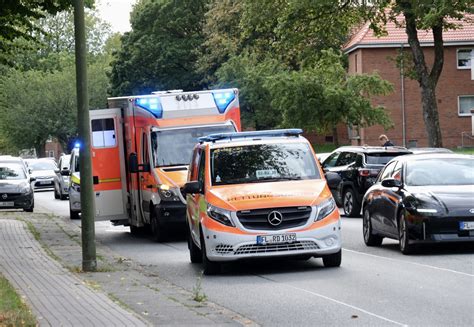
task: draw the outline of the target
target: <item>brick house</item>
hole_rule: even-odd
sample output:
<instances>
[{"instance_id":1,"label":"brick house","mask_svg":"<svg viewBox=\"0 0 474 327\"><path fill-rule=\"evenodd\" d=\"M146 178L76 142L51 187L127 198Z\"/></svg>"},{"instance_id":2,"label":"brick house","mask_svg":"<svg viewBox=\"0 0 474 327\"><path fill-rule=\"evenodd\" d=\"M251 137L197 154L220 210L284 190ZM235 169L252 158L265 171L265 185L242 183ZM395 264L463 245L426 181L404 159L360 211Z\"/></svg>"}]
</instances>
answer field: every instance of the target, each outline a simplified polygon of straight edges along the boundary
<instances>
[{"instance_id":1,"label":"brick house","mask_svg":"<svg viewBox=\"0 0 474 327\"><path fill-rule=\"evenodd\" d=\"M386 27L387 35L382 37L376 37L367 23L357 30L343 49L348 56L350 74L378 72L382 78L389 81L393 84L394 92L388 96L375 98L375 102L387 108L395 127L386 131L380 125L361 129L358 134L355 129L349 131L349 143L360 144L378 145L378 136L383 133L388 135L391 140L397 145L416 146L420 147L429 146L423 118L420 89L418 82L407 77L397 65L395 60L402 51L411 55L404 28L397 27L392 21ZM460 146L462 142L462 133L471 135L471 110L474 106L474 72L471 72L471 64L474 53L474 24L459 22L462 26L456 30L443 31L444 45L444 66L436 90L443 143L444 147L453 147ZM433 39L431 31L419 31L418 36L422 45L429 68L434 57L433 50ZM404 64L405 68L412 65L411 60ZM468 137L471 146L473 145L472 138Z\"/></svg>"}]
</instances>

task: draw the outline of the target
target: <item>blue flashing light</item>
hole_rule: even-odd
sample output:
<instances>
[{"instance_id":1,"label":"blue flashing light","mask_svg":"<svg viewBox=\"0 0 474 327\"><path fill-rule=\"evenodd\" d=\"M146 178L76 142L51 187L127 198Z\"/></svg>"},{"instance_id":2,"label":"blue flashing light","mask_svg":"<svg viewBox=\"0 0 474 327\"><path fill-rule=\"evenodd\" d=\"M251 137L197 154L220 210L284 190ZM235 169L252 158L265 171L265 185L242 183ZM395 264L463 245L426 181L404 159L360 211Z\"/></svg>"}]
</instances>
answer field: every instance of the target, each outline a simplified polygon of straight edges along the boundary
<instances>
[{"instance_id":1,"label":"blue flashing light","mask_svg":"<svg viewBox=\"0 0 474 327\"><path fill-rule=\"evenodd\" d=\"M140 98L136 99L136 105L148 111L153 114L156 118L162 118L163 114L163 109L160 101L158 97L149 97L145 98Z\"/></svg>"},{"instance_id":2,"label":"blue flashing light","mask_svg":"<svg viewBox=\"0 0 474 327\"><path fill-rule=\"evenodd\" d=\"M219 112L221 114L225 112L229 104L235 99L235 95L233 91L231 90L227 90L223 91L216 91L212 92L213 97Z\"/></svg>"},{"instance_id":3,"label":"blue flashing light","mask_svg":"<svg viewBox=\"0 0 474 327\"><path fill-rule=\"evenodd\" d=\"M81 147L81 143L79 142L75 142L74 147L75 148L80 148Z\"/></svg>"},{"instance_id":4,"label":"blue flashing light","mask_svg":"<svg viewBox=\"0 0 474 327\"><path fill-rule=\"evenodd\" d=\"M199 142L214 142L220 140L229 139L227 140L246 138L276 137L298 137L303 133L303 129L279 129L277 130L251 131L245 132L220 133L212 134L202 137L198 138Z\"/></svg>"}]
</instances>

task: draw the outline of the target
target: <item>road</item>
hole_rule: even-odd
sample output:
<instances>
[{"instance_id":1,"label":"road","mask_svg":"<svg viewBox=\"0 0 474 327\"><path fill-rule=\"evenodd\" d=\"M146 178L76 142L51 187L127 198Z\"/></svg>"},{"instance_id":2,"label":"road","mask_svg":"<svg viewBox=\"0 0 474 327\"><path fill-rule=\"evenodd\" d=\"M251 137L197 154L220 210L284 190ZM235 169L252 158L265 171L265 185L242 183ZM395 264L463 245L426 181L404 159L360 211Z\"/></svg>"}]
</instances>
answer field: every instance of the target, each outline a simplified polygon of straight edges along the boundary
<instances>
[{"instance_id":1,"label":"road","mask_svg":"<svg viewBox=\"0 0 474 327\"><path fill-rule=\"evenodd\" d=\"M279 260L238 263L225 265L223 275L202 277L202 289L209 300L228 308L262 325L293 325L297 326L312 325L375 325L474 326L474 246L465 244L447 244L424 247L419 253L409 256L402 255L397 248L397 242L385 239L380 248L366 248L362 238L362 223L360 218L343 217L343 258L341 268L324 268L321 259L311 259L307 261ZM192 291L201 272L200 265L191 264L185 240L178 236L166 243L154 243L147 236L139 237L131 236L128 227L115 227L107 222L97 222L96 227L96 239L121 255L143 264L152 266L164 278L175 284ZM52 192L35 192L36 209L54 213L69 221L68 201L55 200ZM72 222L80 225L80 220Z\"/></svg>"}]
</instances>

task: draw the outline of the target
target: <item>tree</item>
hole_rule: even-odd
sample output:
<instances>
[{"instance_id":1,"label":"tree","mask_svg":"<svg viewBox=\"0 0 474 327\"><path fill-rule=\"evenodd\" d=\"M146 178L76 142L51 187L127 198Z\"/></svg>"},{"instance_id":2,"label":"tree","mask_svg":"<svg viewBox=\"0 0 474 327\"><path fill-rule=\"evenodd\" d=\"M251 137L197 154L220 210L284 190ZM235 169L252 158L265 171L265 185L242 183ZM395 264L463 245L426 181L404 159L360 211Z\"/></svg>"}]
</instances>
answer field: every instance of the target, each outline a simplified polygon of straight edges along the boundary
<instances>
[{"instance_id":1,"label":"tree","mask_svg":"<svg viewBox=\"0 0 474 327\"><path fill-rule=\"evenodd\" d=\"M430 147L442 147L442 135L439 122L436 94L436 87L443 69L444 61L443 30L456 28L456 22L465 19L465 13L474 11L474 0L458 0L454 1L442 0L398 0L394 1L388 0L374 0L373 7L366 9L366 17L371 20L371 26L374 31L380 34L384 33L384 24L389 20L394 22L399 26L404 26L406 32L421 93L423 116ZM425 58L426 48L422 48L418 36L418 30L429 30L433 35L434 58L433 63L429 66Z\"/></svg>"},{"instance_id":2,"label":"tree","mask_svg":"<svg viewBox=\"0 0 474 327\"><path fill-rule=\"evenodd\" d=\"M323 50L321 57L314 66L297 71L283 72L266 81L265 86L271 96L272 102L277 111L283 112L283 125L291 127L298 126L310 131L325 132L332 131L336 144L338 144L336 127L340 122L350 126L362 127L381 123L384 127L390 126L391 122L384 108L380 106L373 106L371 102L372 96L385 95L393 91L390 83L383 80L376 74L371 75L363 74L348 76L342 62L342 55L332 50Z\"/></svg>"},{"instance_id":3,"label":"tree","mask_svg":"<svg viewBox=\"0 0 474 327\"><path fill-rule=\"evenodd\" d=\"M181 89L192 90L201 88L202 75L197 72L196 63L198 56L198 49L204 41L202 28L207 0L165 0L159 1L141 0L135 6L131 16L132 31L125 33L122 39L122 48L113 64L111 79L112 86L111 91L113 95L127 95L148 93L152 91L167 89Z\"/></svg>"}]
</instances>

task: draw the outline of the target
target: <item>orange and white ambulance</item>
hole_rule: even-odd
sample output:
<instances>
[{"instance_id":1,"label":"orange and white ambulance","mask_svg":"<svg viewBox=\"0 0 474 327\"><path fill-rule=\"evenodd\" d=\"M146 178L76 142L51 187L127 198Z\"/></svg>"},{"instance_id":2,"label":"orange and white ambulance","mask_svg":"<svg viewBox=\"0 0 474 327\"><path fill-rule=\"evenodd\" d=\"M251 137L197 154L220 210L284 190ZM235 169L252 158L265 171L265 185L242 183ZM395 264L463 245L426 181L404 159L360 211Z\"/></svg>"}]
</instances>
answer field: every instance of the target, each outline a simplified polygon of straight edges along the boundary
<instances>
[{"instance_id":1,"label":"orange and white ambulance","mask_svg":"<svg viewBox=\"0 0 474 327\"><path fill-rule=\"evenodd\" d=\"M240 112L237 89L221 89L192 92L183 92L179 90L154 93L150 95L109 98L109 109L91 110L91 151L94 183L96 220L110 220L116 225L129 225L132 233L138 232L144 227L150 227L155 240L160 241L166 236L166 228L172 224L185 224L185 200L180 191L186 181L192 151L199 138L208 134L240 131Z\"/></svg>"},{"instance_id":2,"label":"orange and white ambulance","mask_svg":"<svg viewBox=\"0 0 474 327\"><path fill-rule=\"evenodd\" d=\"M301 129L214 134L200 139L200 143L195 147L187 181L183 190L187 198L187 222L189 230L188 244L191 262L203 262L205 275L219 272L221 262L252 258L280 256L292 256L307 259L311 257L322 257L325 266L333 267L341 265L341 228L340 215L311 145L301 134Z\"/></svg>"}]
</instances>

